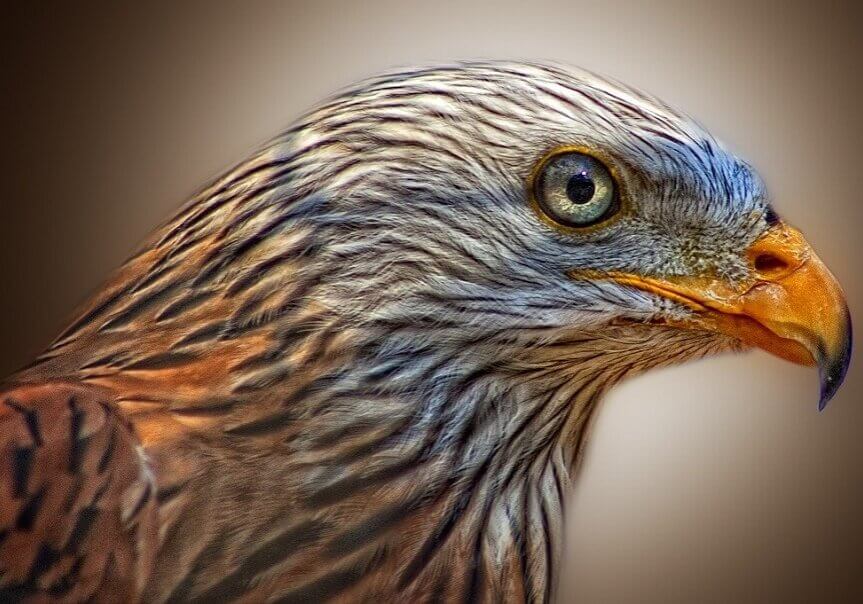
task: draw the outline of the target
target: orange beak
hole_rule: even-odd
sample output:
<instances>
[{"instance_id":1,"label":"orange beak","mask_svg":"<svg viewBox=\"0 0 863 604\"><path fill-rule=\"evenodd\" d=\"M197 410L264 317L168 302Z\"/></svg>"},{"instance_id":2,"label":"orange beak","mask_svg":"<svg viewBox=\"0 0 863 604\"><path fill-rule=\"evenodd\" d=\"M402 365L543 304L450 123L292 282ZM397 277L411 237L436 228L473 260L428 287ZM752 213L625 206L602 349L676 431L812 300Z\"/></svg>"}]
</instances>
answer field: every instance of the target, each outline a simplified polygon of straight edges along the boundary
<instances>
[{"instance_id":1,"label":"orange beak","mask_svg":"<svg viewBox=\"0 0 863 604\"><path fill-rule=\"evenodd\" d=\"M819 366L821 385L819 411L823 409L842 384L850 362L852 341L852 327L845 296L837 281L798 231L784 224L778 224L753 243L746 252L754 269L752 278L736 287L723 280L701 277L672 277L660 279L615 272L604 274L606 278L659 295L683 304L694 311L692 318L671 322L676 327L719 332L798 364Z\"/></svg>"}]
</instances>

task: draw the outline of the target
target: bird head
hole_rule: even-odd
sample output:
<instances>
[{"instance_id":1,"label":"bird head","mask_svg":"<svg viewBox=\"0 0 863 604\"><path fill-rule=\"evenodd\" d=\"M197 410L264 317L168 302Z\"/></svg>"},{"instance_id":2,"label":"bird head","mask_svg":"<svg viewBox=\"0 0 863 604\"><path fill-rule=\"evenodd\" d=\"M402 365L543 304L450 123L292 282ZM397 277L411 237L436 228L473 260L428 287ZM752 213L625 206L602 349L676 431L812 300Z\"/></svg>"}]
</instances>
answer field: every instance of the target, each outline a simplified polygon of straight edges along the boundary
<instances>
[{"instance_id":1,"label":"bird head","mask_svg":"<svg viewBox=\"0 0 863 604\"><path fill-rule=\"evenodd\" d=\"M851 325L842 290L799 232L778 217L758 176L689 118L644 94L587 72L547 65L518 63L468 63L395 72L359 84L321 104L252 158L209 186L127 264L20 382L71 377L110 394L134 426L153 465L168 536L153 591L159 601L197 584L201 601L220 601L241 591L257 602L294 586L285 602L348 593L411 601L429 597L475 601L483 588L496 601L551 594L566 492L594 403L609 386L632 373L725 350L755 347L821 369L822 407L843 381L850 359ZM201 557L189 556L192 534Z\"/></svg>"},{"instance_id":2,"label":"bird head","mask_svg":"<svg viewBox=\"0 0 863 604\"><path fill-rule=\"evenodd\" d=\"M556 342L561 372L577 365L559 344L591 340L590 355L597 366L620 365L619 375L718 351L756 346L791 361L820 367L822 408L841 384L850 360L851 324L843 294L837 282L799 232L777 217L764 185L750 165L734 156L694 121L656 99L587 72L538 64L472 63L449 67L393 73L361 84L315 110L295 127L288 156L302 159L308 184L322 204L306 217L324 230L331 263L329 304L360 322L437 326L434 343L454 354L484 339L495 344L484 351L497 364L515 359L536 369L553 363L546 345Z\"/></svg>"}]
</instances>

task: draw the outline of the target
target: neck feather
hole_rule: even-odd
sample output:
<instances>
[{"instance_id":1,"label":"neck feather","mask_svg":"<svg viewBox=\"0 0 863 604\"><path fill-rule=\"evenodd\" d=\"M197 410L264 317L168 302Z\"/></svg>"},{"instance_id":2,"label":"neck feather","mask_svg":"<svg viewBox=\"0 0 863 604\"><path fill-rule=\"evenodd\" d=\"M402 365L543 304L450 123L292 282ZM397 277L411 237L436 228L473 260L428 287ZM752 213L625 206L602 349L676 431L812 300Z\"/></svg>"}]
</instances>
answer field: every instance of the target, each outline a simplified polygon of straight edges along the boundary
<instances>
[{"instance_id":1,"label":"neck feather","mask_svg":"<svg viewBox=\"0 0 863 604\"><path fill-rule=\"evenodd\" d=\"M547 344L529 354L500 355L500 342L463 342L459 350L414 352L410 363L404 362L395 343L379 338L326 386L327 392L307 412L315 417L314 428L292 439L292 481L295 485L289 523L269 535L270 540L301 527L315 534L280 565L276 581L287 601L314 594L350 598L371 595L423 600L433 593L443 599L551 601L562 549L564 506L589 414L601 393L631 368L631 364L600 362L597 339L578 337ZM221 596L225 583L216 583L204 595ZM255 570L265 575L275 570L266 566Z\"/></svg>"}]
</instances>

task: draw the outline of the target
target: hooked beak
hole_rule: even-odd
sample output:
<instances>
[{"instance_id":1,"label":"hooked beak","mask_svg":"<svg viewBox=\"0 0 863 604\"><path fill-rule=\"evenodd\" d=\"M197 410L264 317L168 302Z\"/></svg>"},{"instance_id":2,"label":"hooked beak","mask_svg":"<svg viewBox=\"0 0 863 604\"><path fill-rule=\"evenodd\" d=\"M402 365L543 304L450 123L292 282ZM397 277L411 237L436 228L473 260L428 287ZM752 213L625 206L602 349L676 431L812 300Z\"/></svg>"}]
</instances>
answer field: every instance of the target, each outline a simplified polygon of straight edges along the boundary
<instances>
[{"instance_id":1,"label":"hooked beak","mask_svg":"<svg viewBox=\"0 0 863 604\"><path fill-rule=\"evenodd\" d=\"M738 287L721 280L705 277L683 277L653 278L618 272L605 273L604 277L682 303L694 311L691 318L670 322L676 327L713 331L733 337L795 363L818 366L821 386L819 410L823 409L842 384L850 363L852 343L852 329L850 316L844 294L837 281L798 231L790 226L780 223L754 242L746 252L754 270L754 277Z\"/></svg>"}]
</instances>

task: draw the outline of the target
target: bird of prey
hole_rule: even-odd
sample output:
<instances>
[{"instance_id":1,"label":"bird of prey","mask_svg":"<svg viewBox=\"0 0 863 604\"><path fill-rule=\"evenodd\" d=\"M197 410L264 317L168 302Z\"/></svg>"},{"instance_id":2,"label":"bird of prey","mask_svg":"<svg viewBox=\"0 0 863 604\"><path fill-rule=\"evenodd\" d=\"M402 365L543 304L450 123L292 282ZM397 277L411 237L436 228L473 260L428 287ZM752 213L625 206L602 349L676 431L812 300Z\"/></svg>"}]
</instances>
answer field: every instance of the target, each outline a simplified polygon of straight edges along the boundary
<instances>
[{"instance_id":1,"label":"bird of prey","mask_svg":"<svg viewBox=\"0 0 863 604\"><path fill-rule=\"evenodd\" d=\"M645 369L752 346L820 369L822 407L841 385L850 359L851 323L841 288L798 231L776 215L760 178L694 121L652 97L588 72L547 63L468 62L392 72L350 87L314 109L250 158L205 188L120 268L41 357L5 382L0 397L0 600L29 602L132 601L158 602L467 601L551 601L560 564L564 510L592 410L610 386Z\"/></svg>"}]
</instances>

